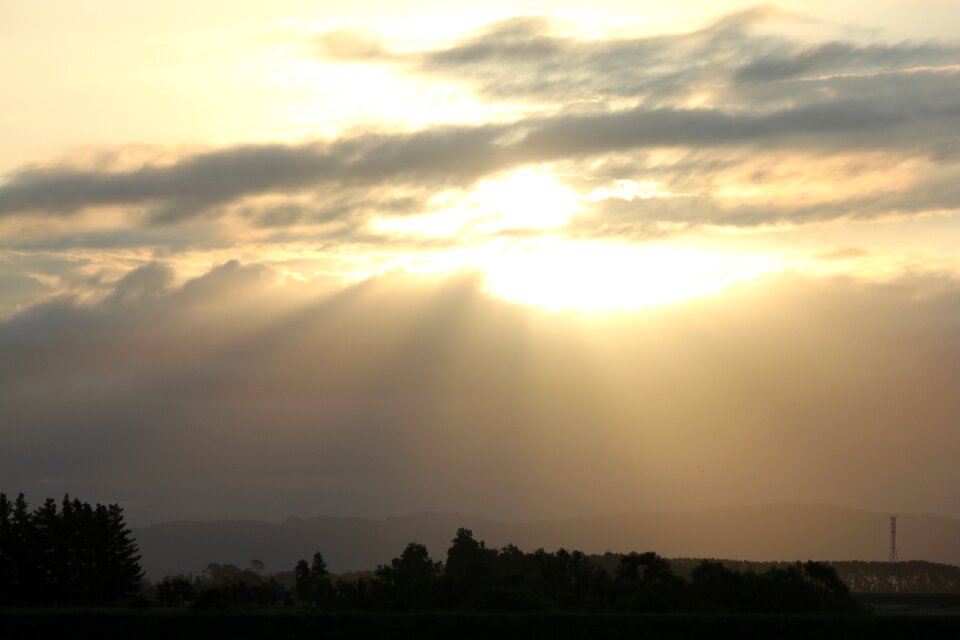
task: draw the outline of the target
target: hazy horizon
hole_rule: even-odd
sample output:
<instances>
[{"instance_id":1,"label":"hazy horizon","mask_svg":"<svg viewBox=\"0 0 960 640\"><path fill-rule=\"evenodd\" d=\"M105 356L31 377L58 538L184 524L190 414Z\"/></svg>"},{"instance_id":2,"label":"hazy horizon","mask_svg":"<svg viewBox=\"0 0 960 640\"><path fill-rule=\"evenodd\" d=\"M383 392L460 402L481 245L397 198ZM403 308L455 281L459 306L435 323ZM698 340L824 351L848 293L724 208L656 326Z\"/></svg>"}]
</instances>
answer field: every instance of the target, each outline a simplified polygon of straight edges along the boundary
<instances>
[{"instance_id":1,"label":"hazy horizon","mask_svg":"<svg viewBox=\"0 0 960 640\"><path fill-rule=\"evenodd\" d=\"M960 515L960 105L960 4L943 0L750 3L679 0L664 8L613 0L527 3L521 12L508 3L372 2L351 10L339 3L286 0L196 6L183 0L137 3L97 0L0 7L0 58L18 61L0 69L5 98L0 117L0 491L122 504L131 523L346 514L378 517L418 512L456 512L507 521L794 502L841 505L875 512Z\"/></svg>"},{"instance_id":2,"label":"hazy horizon","mask_svg":"<svg viewBox=\"0 0 960 640\"><path fill-rule=\"evenodd\" d=\"M640 512L585 518L507 522L460 514L424 513L386 519L333 517L291 518L278 522L239 520L168 522L134 529L148 572L154 575L197 572L212 562L242 566L255 557L274 567L290 567L298 557L319 550L336 571L364 570L385 563L410 541L425 545L434 559L443 558L457 529L466 528L493 550L513 545L528 552L541 548L551 552L561 548L595 554L652 551L669 558L720 558L757 561L853 561L886 563L889 556L889 514L833 506L782 503L764 506L717 508L696 511ZM898 514L898 554L901 561L923 561L960 566L960 551L955 542L960 529L960 520L936 515Z\"/></svg>"},{"instance_id":3,"label":"hazy horizon","mask_svg":"<svg viewBox=\"0 0 960 640\"><path fill-rule=\"evenodd\" d=\"M423 510L375 514L345 513L299 513L277 518L255 518L237 517L160 520L153 522L130 522L135 529L143 529L161 525L182 523L251 522L281 524L291 521L322 519L382 521L406 519L420 517L462 517L466 519L495 522L505 524L532 524L550 522L604 519L635 515L668 515L699 514L724 511L753 510L782 507L819 507L882 515L934 517L960 521L960 517L928 512L918 513L901 512L888 514L884 512L845 505L810 502L777 501L748 504L723 504L699 508L649 509L637 509L589 514L554 514L521 516L515 519L491 517L480 514L464 513L456 511L441 511Z\"/></svg>"}]
</instances>

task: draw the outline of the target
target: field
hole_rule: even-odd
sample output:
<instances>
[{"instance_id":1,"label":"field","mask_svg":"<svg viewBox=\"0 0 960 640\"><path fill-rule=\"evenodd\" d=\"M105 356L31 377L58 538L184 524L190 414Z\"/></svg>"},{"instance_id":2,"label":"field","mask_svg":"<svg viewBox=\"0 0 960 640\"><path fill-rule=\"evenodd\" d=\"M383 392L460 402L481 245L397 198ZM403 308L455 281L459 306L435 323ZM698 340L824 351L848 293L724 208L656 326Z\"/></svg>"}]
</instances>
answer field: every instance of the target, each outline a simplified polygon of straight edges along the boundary
<instances>
[{"instance_id":1,"label":"field","mask_svg":"<svg viewBox=\"0 0 960 640\"><path fill-rule=\"evenodd\" d=\"M140 639L189 640L195 638L265 639L330 638L424 639L441 638L473 639L600 638L611 640L634 638L778 638L937 638L960 637L960 594L858 594L858 598L871 612L863 615L726 615L688 614L494 613L438 612L424 613L317 613L298 609L201 611L156 608L144 609L0 609L0 638L63 637L79 640L135 638Z\"/></svg>"},{"instance_id":2,"label":"field","mask_svg":"<svg viewBox=\"0 0 960 640\"><path fill-rule=\"evenodd\" d=\"M878 613L854 616L714 615L515 614L430 613L414 614L370 613L340 614L319 614L302 611L240 611L198 612L183 610L0 610L0 637L14 639L44 636L78 639L106 639L121 638L187 640L194 638L285 638L358 638L407 639L455 638L460 639L603 638L612 640L623 638L934 638L960 637L960 615L950 608L927 612L919 605L907 612L886 613L892 603L886 603Z\"/></svg>"}]
</instances>

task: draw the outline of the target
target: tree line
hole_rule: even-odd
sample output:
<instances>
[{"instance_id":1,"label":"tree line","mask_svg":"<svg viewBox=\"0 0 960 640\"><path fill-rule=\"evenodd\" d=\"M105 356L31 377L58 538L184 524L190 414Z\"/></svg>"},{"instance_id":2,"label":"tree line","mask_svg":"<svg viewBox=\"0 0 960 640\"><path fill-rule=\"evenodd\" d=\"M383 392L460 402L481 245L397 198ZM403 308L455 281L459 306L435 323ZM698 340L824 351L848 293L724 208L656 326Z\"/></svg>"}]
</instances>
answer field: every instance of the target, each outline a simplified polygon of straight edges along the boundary
<instances>
[{"instance_id":1,"label":"tree line","mask_svg":"<svg viewBox=\"0 0 960 640\"><path fill-rule=\"evenodd\" d=\"M682 578L672 571L669 561L652 552L592 557L579 551L525 552L510 544L497 550L474 538L472 531L459 528L442 562L432 560L425 545L410 542L397 558L369 573L339 576L331 575L320 552L298 562L288 580L263 574L263 565L255 560L250 570L212 563L201 576L171 576L150 587L150 593L159 605L205 607L303 607L321 611L418 611L433 610L635 612L841 613L861 610L831 565L815 562L776 565L762 572L733 570L716 561L703 561ZM21 493L13 502L0 492L0 605L103 605L136 599L144 582L137 547L118 505L89 504L66 496L59 505L51 498L32 511Z\"/></svg>"},{"instance_id":2,"label":"tree line","mask_svg":"<svg viewBox=\"0 0 960 640\"><path fill-rule=\"evenodd\" d=\"M332 576L320 552L295 564L289 592L273 577L268 579L255 572L233 568L225 574L221 565L211 565L220 576L213 576L210 566L202 578L169 577L157 585L159 603L169 605L252 605L257 598L269 605L291 604L320 611L425 611L448 610L496 611L663 612L810 613L855 613L862 610L830 565L814 562L787 564L760 573L734 571L715 561L703 561L685 579L674 574L668 561L652 552L621 555L612 571L605 567L612 555L599 559L575 550L525 552L512 545L493 550L474 538L471 530L459 528L443 562L434 561L423 544L410 543L397 558L367 574Z\"/></svg>"},{"instance_id":3,"label":"tree line","mask_svg":"<svg viewBox=\"0 0 960 640\"><path fill-rule=\"evenodd\" d=\"M830 563L840 579L854 593L873 593L960 594L960 566L917 560L903 560L893 563L885 561L839 560ZM721 561L725 567L735 571L761 573L773 568L785 568L792 563L780 561L755 561L726 559ZM689 578L690 574L703 560L695 558L670 558L671 568L679 576ZM620 557L610 553L608 557L598 555L598 559L610 572L615 569Z\"/></svg>"},{"instance_id":4,"label":"tree line","mask_svg":"<svg viewBox=\"0 0 960 640\"><path fill-rule=\"evenodd\" d=\"M262 563L253 560L251 569L241 569L233 565L212 563L198 576L168 576L152 587L154 599L159 605L169 607L190 607L198 609L223 608L271 608L296 606L297 602L291 589L274 576L262 574Z\"/></svg>"},{"instance_id":5,"label":"tree line","mask_svg":"<svg viewBox=\"0 0 960 640\"><path fill-rule=\"evenodd\" d=\"M625 554L612 574L581 551L524 552L512 545L499 549L487 548L484 542L476 540L469 529L458 529L443 563L433 562L423 545L412 543L388 565L380 566L372 577L332 582L318 553L309 567L301 560L296 569L296 591L298 600L317 608L420 610L451 609L508 611L539 610L639 612L700 611L733 612L853 612L860 608L829 565L815 562L798 563L759 574L733 572L717 562L704 561L686 581L672 572L668 561L653 552Z\"/></svg>"},{"instance_id":6,"label":"tree line","mask_svg":"<svg viewBox=\"0 0 960 640\"><path fill-rule=\"evenodd\" d=\"M22 493L13 501L0 492L0 606L19 605L104 605L134 598L139 591L143 574L139 562L138 549L124 521L122 509L117 505L90 504L65 496L59 508L54 499L48 499L38 508L31 510Z\"/></svg>"}]
</instances>

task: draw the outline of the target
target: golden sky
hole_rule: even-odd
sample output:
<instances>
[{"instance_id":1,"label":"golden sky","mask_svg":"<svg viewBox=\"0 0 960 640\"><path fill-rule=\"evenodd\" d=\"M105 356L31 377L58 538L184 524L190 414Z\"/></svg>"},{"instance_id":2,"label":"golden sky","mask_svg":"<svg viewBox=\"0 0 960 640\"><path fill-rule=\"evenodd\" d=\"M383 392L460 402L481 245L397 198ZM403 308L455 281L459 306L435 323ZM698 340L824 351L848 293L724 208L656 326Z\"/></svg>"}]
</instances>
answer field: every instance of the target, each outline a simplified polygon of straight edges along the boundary
<instances>
[{"instance_id":1,"label":"golden sky","mask_svg":"<svg viewBox=\"0 0 960 640\"><path fill-rule=\"evenodd\" d=\"M87 490L112 501L119 491L142 519L205 513L245 491L258 494L246 516L309 512L368 513L434 508L513 517L796 499L960 514L960 501L943 487L956 484L960 409L949 389L957 381L960 172L960 4L946 1L672 2L509 3L367 2L355 10L339 2L127 2L101 0L0 4L0 298L0 434L12 444L0 456L0 482L37 493ZM200 486L194 504L172 507L183 488L160 481L170 466ZM319 470L297 456L332 452L340 462ZM155 467L126 466L146 451L160 451ZM116 451L94 465L92 450ZM505 482L491 499L486 481ZM508 453L490 443L515 439Z\"/></svg>"}]
</instances>

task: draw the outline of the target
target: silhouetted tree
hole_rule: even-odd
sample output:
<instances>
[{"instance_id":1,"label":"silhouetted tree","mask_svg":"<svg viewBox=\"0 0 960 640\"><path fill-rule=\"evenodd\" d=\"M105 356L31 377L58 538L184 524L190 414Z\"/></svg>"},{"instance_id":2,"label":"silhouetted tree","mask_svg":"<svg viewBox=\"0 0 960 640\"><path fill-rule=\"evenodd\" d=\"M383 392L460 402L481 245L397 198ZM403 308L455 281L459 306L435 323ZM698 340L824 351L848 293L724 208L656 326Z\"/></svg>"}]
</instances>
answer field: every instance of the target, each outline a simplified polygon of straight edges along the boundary
<instances>
[{"instance_id":1,"label":"silhouetted tree","mask_svg":"<svg viewBox=\"0 0 960 640\"><path fill-rule=\"evenodd\" d=\"M782 567L773 567L762 573L732 571L716 561L705 561L691 573L691 588L696 599L696 605L699 609L738 612L788 613L807 613L822 612L853 613L862 610L830 566L819 562L796 563Z\"/></svg>"},{"instance_id":2,"label":"silhouetted tree","mask_svg":"<svg viewBox=\"0 0 960 640\"><path fill-rule=\"evenodd\" d=\"M344 610L370 609L421 610L447 607L505 611L529 611L551 609L574 611L687 611L746 612L851 612L859 609L831 566L818 563L795 564L772 568L762 574L732 571L719 562L704 561L692 571L690 583L674 574L668 561L652 552L592 558L576 550L561 549L551 554L542 549L527 554L511 544L500 550L489 549L468 530L460 528L453 539L445 564L432 562L423 544L410 543L399 557L378 568L372 580L360 576L337 580L327 600L318 596L317 585L332 584L322 558L317 553L312 564L302 559L295 568L298 601L320 608L329 607Z\"/></svg>"},{"instance_id":3,"label":"silhouetted tree","mask_svg":"<svg viewBox=\"0 0 960 640\"><path fill-rule=\"evenodd\" d=\"M755 575L751 572L739 573L724 567L722 563L715 561L704 561L691 572L691 588L697 601L697 607L702 609L724 611L746 611L754 601L748 590L748 585L755 582Z\"/></svg>"},{"instance_id":4,"label":"silhouetted tree","mask_svg":"<svg viewBox=\"0 0 960 640\"><path fill-rule=\"evenodd\" d=\"M404 610L421 610L433 608L437 603L438 574L443 566L432 561L425 546L421 544L410 542L399 557L392 560L389 566L380 566L376 573L381 591L386 598L382 601L389 608Z\"/></svg>"},{"instance_id":5,"label":"silhouetted tree","mask_svg":"<svg viewBox=\"0 0 960 640\"><path fill-rule=\"evenodd\" d=\"M97 505L95 509L89 505L65 496L59 511L55 501L49 498L34 513L30 512L24 497L21 493L11 507L6 495L0 494L0 571L4 572L3 585L0 589L1 604L106 604L130 598L138 593L142 576L136 546L124 522L121 508L117 505Z\"/></svg>"},{"instance_id":6,"label":"silhouetted tree","mask_svg":"<svg viewBox=\"0 0 960 640\"><path fill-rule=\"evenodd\" d=\"M481 590L474 606L479 609L491 611L536 611L552 609L556 606L545 596L543 587L544 581L540 571L540 564L535 554L525 553L514 545L510 544L497 551L492 551L494 556L492 564L492 585Z\"/></svg>"},{"instance_id":7,"label":"silhouetted tree","mask_svg":"<svg viewBox=\"0 0 960 640\"><path fill-rule=\"evenodd\" d=\"M641 611L668 611L682 607L684 583L673 574L668 561L652 552L639 553L633 552L622 557L615 576L615 583L618 599L618 607L626 610Z\"/></svg>"},{"instance_id":8,"label":"silhouetted tree","mask_svg":"<svg viewBox=\"0 0 960 640\"><path fill-rule=\"evenodd\" d=\"M124 520L122 510L117 504L104 507L98 504L95 512L104 529L103 534L97 547L99 572L102 582L99 596L102 601L107 602L130 597L137 593L144 573L139 564L140 557L137 546Z\"/></svg>"},{"instance_id":9,"label":"silhouetted tree","mask_svg":"<svg viewBox=\"0 0 960 640\"><path fill-rule=\"evenodd\" d=\"M188 606L194 603L196 596L193 584L190 580L183 576L165 577L157 586L157 601L162 606Z\"/></svg>"},{"instance_id":10,"label":"silhouetted tree","mask_svg":"<svg viewBox=\"0 0 960 640\"><path fill-rule=\"evenodd\" d=\"M444 588L449 604L455 607L466 605L480 593L483 588L490 586L492 578L492 565L497 552L488 550L482 541L475 541L471 529L459 528L448 551L443 573Z\"/></svg>"},{"instance_id":11,"label":"silhouetted tree","mask_svg":"<svg viewBox=\"0 0 960 640\"><path fill-rule=\"evenodd\" d=\"M293 600L289 591L272 576L265 576L251 568L243 569L231 564L221 564L211 563L193 583L195 597L192 607L199 609L248 608L284 606L293 605Z\"/></svg>"},{"instance_id":12,"label":"silhouetted tree","mask_svg":"<svg viewBox=\"0 0 960 640\"><path fill-rule=\"evenodd\" d=\"M297 564L294 571L295 577L295 591L298 601L305 604L313 604L313 582L311 578L310 569L309 565L306 560L301 559Z\"/></svg>"},{"instance_id":13,"label":"silhouetted tree","mask_svg":"<svg viewBox=\"0 0 960 640\"><path fill-rule=\"evenodd\" d=\"M13 515L13 505L5 494L0 493L0 604L10 603L12 599L12 589L16 581L16 559L14 553L15 546L12 521Z\"/></svg>"},{"instance_id":14,"label":"silhouetted tree","mask_svg":"<svg viewBox=\"0 0 960 640\"><path fill-rule=\"evenodd\" d=\"M862 607L852 597L849 589L839 577L834 567L820 562L808 561L802 565L804 574L807 580L812 586L818 597L821 610L835 612L859 612Z\"/></svg>"},{"instance_id":15,"label":"silhouetted tree","mask_svg":"<svg viewBox=\"0 0 960 640\"><path fill-rule=\"evenodd\" d=\"M40 584L39 564L41 544L35 533L35 527L24 494L20 493L15 501L11 519L10 554L13 558L13 580L11 584L11 604L33 603L37 598Z\"/></svg>"},{"instance_id":16,"label":"silhouetted tree","mask_svg":"<svg viewBox=\"0 0 960 640\"><path fill-rule=\"evenodd\" d=\"M331 581L327 566L320 552L316 552L313 557L312 562L309 566L306 560L300 560L295 567L295 592L299 602L320 609L328 609L333 608L335 604L336 592Z\"/></svg>"},{"instance_id":17,"label":"silhouetted tree","mask_svg":"<svg viewBox=\"0 0 960 640\"><path fill-rule=\"evenodd\" d=\"M383 603L377 602L377 588L375 582L368 578L361 577L354 579L347 580L342 578L336 582L336 605L338 609L351 611L375 609L384 607Z\"/></svg>"}]
</instances>

